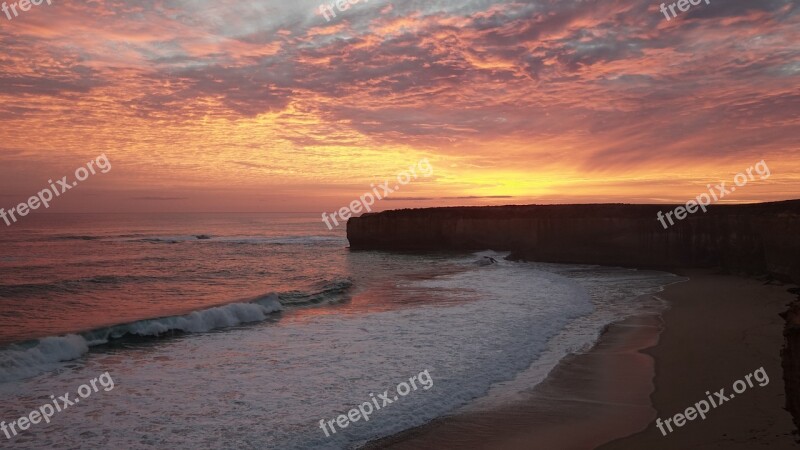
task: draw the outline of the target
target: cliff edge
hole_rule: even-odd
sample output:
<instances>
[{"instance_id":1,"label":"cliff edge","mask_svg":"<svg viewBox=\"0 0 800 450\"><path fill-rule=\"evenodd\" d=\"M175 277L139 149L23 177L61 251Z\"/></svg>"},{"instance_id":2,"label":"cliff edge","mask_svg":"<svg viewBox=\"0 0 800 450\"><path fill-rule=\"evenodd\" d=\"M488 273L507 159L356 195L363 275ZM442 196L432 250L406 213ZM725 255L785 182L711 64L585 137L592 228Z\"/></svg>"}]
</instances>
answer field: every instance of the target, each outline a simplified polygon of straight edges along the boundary
<instances>
[{"instance_id":1,"label":"cliff edge","mask_svg":"<svg viewBox=\"0 0 800 450\"><path fill-rule=\"evenodd\" d=\"M737 273L768 273L779 279L800 283L800 200L743 205L711 205L706 213L698 212L665 229L655 214L671 210L676 206L613 204L501 206L495 207L457 207L399 210L365 214L347 221L347 235L351 249L414 250L481 250L512 251L512 258L549 262L615 265L641 268L718 267Z\"/></svg>"}]
</instances>

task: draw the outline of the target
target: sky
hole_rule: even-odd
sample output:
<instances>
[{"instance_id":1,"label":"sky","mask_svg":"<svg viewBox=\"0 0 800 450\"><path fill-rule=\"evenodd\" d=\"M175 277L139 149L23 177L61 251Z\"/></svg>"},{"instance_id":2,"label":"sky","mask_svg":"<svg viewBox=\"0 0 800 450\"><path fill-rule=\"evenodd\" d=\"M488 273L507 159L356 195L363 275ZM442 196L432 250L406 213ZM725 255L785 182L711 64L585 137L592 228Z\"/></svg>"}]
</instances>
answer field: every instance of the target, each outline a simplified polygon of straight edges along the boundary
<instances>
[{"instance_id":1,"label":"sky","mask_svg":"<svg viewBox=\"0 0 800 450\"><path fill-rule=\"evenodd\" d=\"M432 165L431 176L419 176L374 206L377 210L410 207L544 203L682 203L764 160L771 172L768 179L755 178L722 201L749 202L800 198L800 2L785 0L705 0L667 21L657 1L579 0L493 1L489 0L361 1L327 19L320 13L320 0L267 1L221 0L51 0L11 18L0 12L0 208L18 204L102 154L106 155L113 169L90 177L52 203L48 212L180 212L333 211L424 159Z\"/></svg>"}]
</instances>

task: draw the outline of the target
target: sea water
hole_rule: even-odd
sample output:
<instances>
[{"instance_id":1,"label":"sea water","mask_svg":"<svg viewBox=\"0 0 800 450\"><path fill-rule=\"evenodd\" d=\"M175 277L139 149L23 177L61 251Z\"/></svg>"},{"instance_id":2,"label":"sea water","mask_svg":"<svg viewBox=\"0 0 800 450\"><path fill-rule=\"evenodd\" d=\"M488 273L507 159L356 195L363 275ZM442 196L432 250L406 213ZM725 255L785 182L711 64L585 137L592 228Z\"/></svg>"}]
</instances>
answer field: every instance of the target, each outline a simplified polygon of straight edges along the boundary
<instances>
[{"instance_id":1,"label":"sea water","mask_svg":"<svg viewBox=\"0 0 800 450\"><path fill-rule=\"evenodd\" d=\"M514 387L513 380L533 367L544 375L564 354L589 347L606 324L660 305L642 301L641 294L654 293L677 278L665 273L605 267L511 262L498 252L412 254L348 250L344 230L328 231L313 214L60 215L39 215L0 235L0 420L13 421L57 397L107 372L114 379L114 390L102 391L9 439L0 433L0 447L175 448L353 448L489 399ZM425 370L429 371L434 387L416 390L360 421L326 435L318 422L335 418ZM489 255L496 263L480 264Z\"/></svg>"}]
</instances>

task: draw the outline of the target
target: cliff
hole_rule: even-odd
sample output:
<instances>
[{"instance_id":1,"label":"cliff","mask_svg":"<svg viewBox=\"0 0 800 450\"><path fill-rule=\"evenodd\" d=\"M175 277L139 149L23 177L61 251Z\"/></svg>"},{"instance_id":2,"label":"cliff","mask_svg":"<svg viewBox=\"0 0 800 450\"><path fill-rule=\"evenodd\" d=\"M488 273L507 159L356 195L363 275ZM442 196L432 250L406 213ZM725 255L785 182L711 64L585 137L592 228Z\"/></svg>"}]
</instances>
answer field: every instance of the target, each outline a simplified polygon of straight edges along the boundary
<instances>
[{"instance_id":1,"label":"cliff","mask_svg":"<svg viewBox=\"0 0 800 450\"><path fill-rule=\"evenodd\" d=\"M351 249L414 250L481 250L512 251L512 258L549 262L613 265L642 268L705 267L719 267L737 273L767 273L785 281L800 282L800 200L746 205L711 205L706 213L698 212L664 229L655 216L659 211L666 212L676 207L668 205L591 204L585 205L544 205L410 209L367 214L348 220L347 235Z\"/></svg>"},{"instance_id":2,"label":"cliff","mask_svg":"<svg viewBox=\"0 0 800 450\"><path fill-rule=\"evenodd\" d=\"M547 262L596 264L661 269L688 267L720 268L733 273L766 274L784 281L800 284L800 200L746 205L711 205L706 213L697 212L665 229L655 216L660 211L666 213L678 205L628 205L624 204L552 205L435 208L390 211L362 215L347 222L347 234L351 249L410 250L481 250L512 251L512 258ZM785 313L784 347L781 352L788 409L794 416L795 423L800 428L800 300Z\"/></svg>"}]
</instances>

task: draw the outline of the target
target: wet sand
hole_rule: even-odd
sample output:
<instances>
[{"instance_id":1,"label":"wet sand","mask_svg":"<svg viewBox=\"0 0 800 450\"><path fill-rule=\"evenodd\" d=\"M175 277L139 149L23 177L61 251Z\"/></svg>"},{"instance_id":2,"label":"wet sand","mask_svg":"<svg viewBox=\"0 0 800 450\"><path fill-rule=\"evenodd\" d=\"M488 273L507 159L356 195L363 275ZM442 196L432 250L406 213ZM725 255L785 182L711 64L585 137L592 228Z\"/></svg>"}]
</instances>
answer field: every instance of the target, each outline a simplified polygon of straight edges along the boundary
<instances>
[{"instance_id":1,"label":"wet sand","mask_svg":"<svg viewBox=\"0 0 800 450\"><path fill-rule=\"evenodd\" d=\"M519 400L494 410L457 414L370 444L364 448L414 449L587 449L698 448L707 449L798 448L793 439L791 417L783 408L785 402L780 357L783 321L778 315L793 298L785 286L765 285L757 280L698 271L682 271L691 280L669 286L658 296L669 301L671 308L660 316L639 316L610 326L589 352L567 356L537 387L520 395ZM664 437L654 425L657 416L664 420L705 398L705 391L716 391L724 387L730 393L733 382L763 366L770 383L763 387L757 385L709 412L705 420L696 419Z\"/></svg>"}]
</instances>

